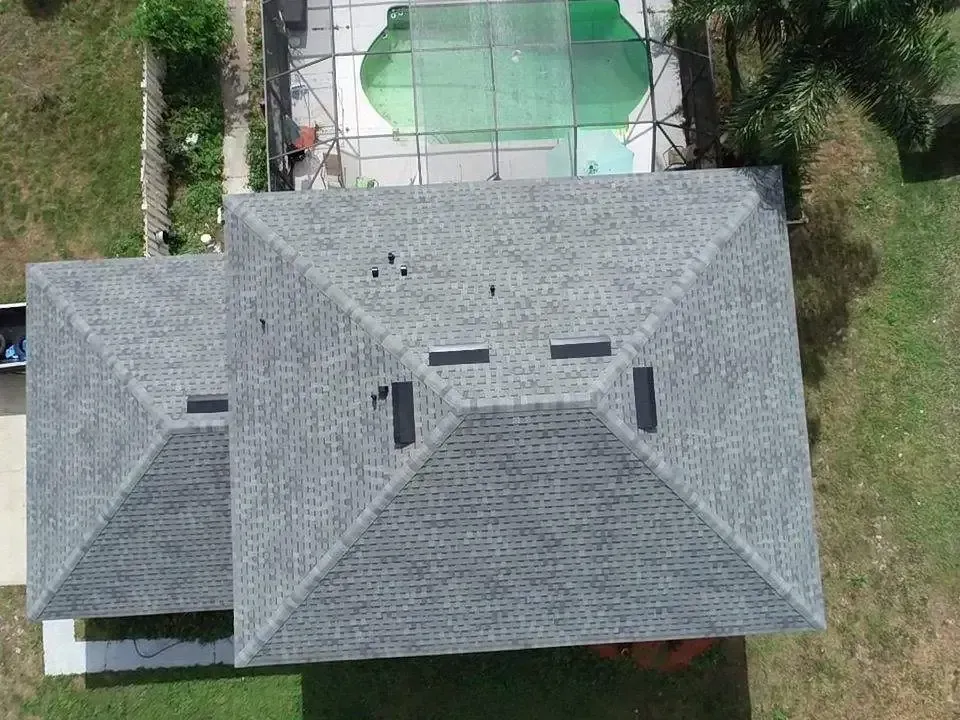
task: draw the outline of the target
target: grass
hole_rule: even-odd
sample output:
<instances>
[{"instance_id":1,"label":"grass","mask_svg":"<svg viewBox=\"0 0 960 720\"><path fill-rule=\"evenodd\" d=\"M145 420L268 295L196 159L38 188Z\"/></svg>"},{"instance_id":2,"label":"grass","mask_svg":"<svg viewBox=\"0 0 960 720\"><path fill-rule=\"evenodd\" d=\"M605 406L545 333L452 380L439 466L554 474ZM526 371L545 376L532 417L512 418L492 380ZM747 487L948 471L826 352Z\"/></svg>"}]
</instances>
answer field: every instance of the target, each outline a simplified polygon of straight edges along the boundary
<instances>
[{"instance_id":1,"label":"grass","mask_svg":"<svg viewBox=\"0 0 960 720\"><path fill-rule=\"evenodd\" d=\"M759 720L956 720L960 697L960 331L960 182L901 184L895 149L848 112L837 121L815 167L808 202L809 225L793 233L792 243L811 432L818 518L829 628L818 634L756 638L747 642L748 681L736 646L705 658L686 673L667 676L635 670L625 663L597 660L578 649L283 668L282 672L243 672L222 668L44 679L39 625L25 622L23 588L0 588L0 717L190 719L399 718L648 718L652 720L739 720L748 716L742 684L749 681L750 716ZM104 254L138 232L139 62L123 34L133 3L73 0L52 17L0 0L0 267L16 270L0 279L0 298L18 297L24 260Z\"/></svg>"},{"instance_id":2,"label":"grass","mask_svg":"<svg viewBox=\"0 0 960 720\"><path fill-rule=\"evenodd\" d=\"M140 100L140 62L137 47L126 35L136 0L71 0L58 8L55 0L0 0L0 302L21 300L24 295L23 267L28 262L139 253L142 246L129 240L142 232L139 190Z\"/></svg>"},{"instance_id":3,"label":"grass","mask_svg":"<svg viewBox=\"0 0 960 720\"><path fill-rule=\"evenodd\" d=\"M748 642L751 692L756 718L881 719L957 718L960 651L960 499L960 255L960 184L947 182L903 185L894 147L847 114L838 122L812 173L815 182L808 199L811 223L794 248L802 329L806 320L804 355L811 423L815 429L814 472L829 630L821 634L754 639Z\"/></svg>"},{"instance_id":4,"label":"grass","mask_svg":"<svg viewBox=\"0 0 960 720\"><path fill-rule=\"evenodd\" d=\"M98 618L76 621L76 637L83 640L94 641L133 639L179 639L187 641L212 642L219 639L231 637L233 633L233 616L231 611L151 615L147 616L133 617Z\"/></svg>"}]
</instances>

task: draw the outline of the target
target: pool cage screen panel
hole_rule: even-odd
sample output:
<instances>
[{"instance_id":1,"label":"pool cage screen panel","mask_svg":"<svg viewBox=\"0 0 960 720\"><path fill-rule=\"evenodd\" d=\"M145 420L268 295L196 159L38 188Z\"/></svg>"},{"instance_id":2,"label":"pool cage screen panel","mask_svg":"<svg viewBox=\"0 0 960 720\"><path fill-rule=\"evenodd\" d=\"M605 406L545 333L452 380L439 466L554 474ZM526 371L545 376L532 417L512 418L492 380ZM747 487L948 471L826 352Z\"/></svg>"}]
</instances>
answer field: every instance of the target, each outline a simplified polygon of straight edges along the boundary
<instances>
[{"instance_id":1,"label":"pool cage screen panel","mask_svg":"<svg viewBox=\"0 0 960 720\"><path fill-rule=\"evenodd\" d=\"M264 110L268 127L267 144L269 163L269 186L271 190L294 190L294 185L291 162L287 152L289 143L296 139L299 131L292 119L292 108L289 40L278 0L269 0L262 4L262 23L265 83Z\"/></svg>"},{"instance_id":2,"label":"pool cage screen panel","mask_svg":"<svg viewBox=\"0 0 960 720\"><path fill-rule=\"evenodd\" d=\"M409 25L415 128L424 162L423 170L426 182L443 181L451 174L443 171L442 157L454 155L454 147L462 149L456 181L466 174L472 179L501 177L500 149L512 144L554 140L569 136L575 124L568 0L525 0L454 3L437 0L411 0L407 10ZM565 171L556 163L536 174L573 174L572 156Z\"/></svg>"},{"instance_id":3,"label":"pool cage screen panel","mask_svg":"<svg viewBox=\"0 0 960 720\"><path fill-rule=\"evenodd\" d=\"M335 23L314 21L313 31L330 33L315 40L325 45L324 57L353 59L358 67L372 60L393 64L404 84L409 81L409 98L381 128L368 136L363 126L334 121L328 147L316 149L347 159L355 157L359 168L364 157L405 166L411 184L508 178L570 176L596 172L594 157L602 157L614 168L603 172L631 172L629 151L617 159L614 143L628 144L643 134L653 137L653 155L658 157L669 144L681 155L682 151L665 132L689 131L678 106L655 108L651 91L655 83L655 55L681 50L648 38L650 28L623 24L618 4L572 0L484 0L468 2L437 0L407 0L407 4L385 5L383 24L391 43L386 52L335 46ZM291 110L291 74L303 85L305 69L290 41L278 0L267 0L263 5L267 121L271 190L295 189L291 146L299 131ZM617 34L605 32L615 18L626 29ZM349 104L351 98L342 96L329 103L331 109ZM340 174L339 182L352 185L355 178ZM647 78L646 89L634 87L640 77Z\"/></svg>"}]
</instances>

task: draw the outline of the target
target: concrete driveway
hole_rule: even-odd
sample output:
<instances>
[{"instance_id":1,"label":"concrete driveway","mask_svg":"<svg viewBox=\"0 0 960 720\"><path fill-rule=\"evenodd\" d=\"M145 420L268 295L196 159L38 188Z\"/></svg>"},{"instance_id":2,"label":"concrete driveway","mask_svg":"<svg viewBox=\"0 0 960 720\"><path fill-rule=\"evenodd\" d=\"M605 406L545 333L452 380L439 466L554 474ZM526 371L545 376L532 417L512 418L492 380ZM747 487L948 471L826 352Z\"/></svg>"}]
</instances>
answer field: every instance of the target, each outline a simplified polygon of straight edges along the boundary
<instances>
[{"instance_id":1,"label":"concrete driveway","mask_svg":"<svg viewBox=\"0 0 960 720\"><path fill-rule=\"evenodd\" d=\"M0 586L25 584L26 568L25 473L25 376L20 374L0 374Z\"/></svg>"}]
</instances>

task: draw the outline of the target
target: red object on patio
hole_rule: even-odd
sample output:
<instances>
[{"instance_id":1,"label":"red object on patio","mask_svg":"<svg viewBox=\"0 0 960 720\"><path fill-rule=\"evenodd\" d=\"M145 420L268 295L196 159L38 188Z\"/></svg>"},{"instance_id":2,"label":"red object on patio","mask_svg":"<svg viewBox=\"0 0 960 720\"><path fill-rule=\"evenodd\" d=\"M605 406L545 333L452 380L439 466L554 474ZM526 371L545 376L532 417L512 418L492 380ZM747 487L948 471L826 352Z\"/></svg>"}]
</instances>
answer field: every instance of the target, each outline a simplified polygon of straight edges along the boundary
<instances>
[{"instance_id":1,"label":"red object on patio","mask_svg":"<svg viewBox=\"0 0 960 720\"><path fill-rule=\"evenodd\" d=\"M300 133L298 138L293 147L298 150L305 150L311 148L316 144L317 130L316 126L300 126Z\"/></svg>"},{"instance_id":2,"label":"red object on patio","mask_svg":"<svg viewBox=\"0 0 960 720\"><path fill-rule=\"evenodd\" d=\"M613 644L589 646L592 651L604 658L614 658L620 656L629 656L638 668L653 669L669 672L681 670L689 666L694 659L705 652L719 641L714 638L700 639Z\"/></svg>"}]
</instances>

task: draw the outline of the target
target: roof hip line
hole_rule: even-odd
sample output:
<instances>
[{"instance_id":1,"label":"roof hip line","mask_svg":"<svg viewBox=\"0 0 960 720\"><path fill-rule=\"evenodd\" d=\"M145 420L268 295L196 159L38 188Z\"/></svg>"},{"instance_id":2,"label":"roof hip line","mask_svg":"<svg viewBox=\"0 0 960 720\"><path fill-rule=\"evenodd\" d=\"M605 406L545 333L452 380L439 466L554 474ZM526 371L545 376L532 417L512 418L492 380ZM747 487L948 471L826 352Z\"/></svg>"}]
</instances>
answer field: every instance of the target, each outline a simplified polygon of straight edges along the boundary
<instances>
[{"instance_id":1,"label":"roof hip line","mask_svg":"<svg viewBox=\"0 0 960 720\"><path fill-rule=\"evenodd\" d=\"M253 640L236 652L234 664L238 667L247 666L263 650L273 637L320 583L336 566L352 547L415 476L433 454L462 423L463 417L451 412L440 422L436 428L396 472L392 478L302 579L282 602L268 622L257 631Z\"/></svg>"},{"instance_id":2,"label":"roof hip line","mask_svg":"<svg viewBox=\"0 0 960 720\"><path fill-rule=\"evenodd\" d=\"M723 519L717 515L691 486L678 476L666 460L647 446L615 413L611 408L593 410L597 417L631 452L683 502L780 597L814 629L822 629L825 625L825 619L822 613L816 613L791 585L748 543Z\"/></svg>"},{"instance_id":3,"label":"roof hip line","mask_svg":"<svg viewBox=\"0 0 960 720\"><path fill-rule=\"evenodd\" d=\"M78 565L139 483L169 440L169 435L165 428L161 428L160 434L148 445L138 463L130 470L105 509L99 511L95 523L84 535L81 541L68 556L50 584L46 586L32 606L27 611L28 617L37 618L59 592L69 576Z\"/></svg>"},{"instance_id":4,"label":"roof hip line","mask_svg":"<svg viewBox=\"0 0 960 720\"><path fill-rule=\"evenodd\" d=\"M346 293L318 268L300 254L276 232L256 216L243 208L242 201L232 201L231 213L272 250L289 263L297 276L301 277L333 303L354 322L358 325L402 365L410 371L416 379L428 386L458 415L463 415L466 411L461 394L455 389L452 383L444 379L426 363L421 354L410 349L397 334L393 332Z\"/></svg>"},{"instance_id":5,"label":"roof hip line","mask_svg":"<svg viewBox=\"0 0 960 720\"><path fill-rule=\"evenodd\" d=\"M630 367L637 357L643 344L652 338L656 331L714 260L722 248L761 204L761 199L756 192L752 192L736 206L736 210L723 225L724 231L715 238L707 240L702 246L700 252L692 255L679 278L667 287L663 296L656 304L635 333L623 339L619 350L594 384L594 390L603 393L609 390L620 374Z\"/></svg>"}]
</instances>

